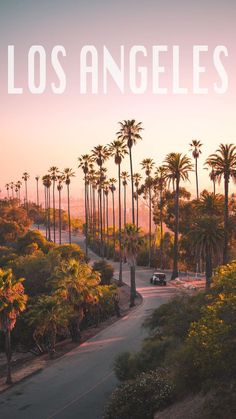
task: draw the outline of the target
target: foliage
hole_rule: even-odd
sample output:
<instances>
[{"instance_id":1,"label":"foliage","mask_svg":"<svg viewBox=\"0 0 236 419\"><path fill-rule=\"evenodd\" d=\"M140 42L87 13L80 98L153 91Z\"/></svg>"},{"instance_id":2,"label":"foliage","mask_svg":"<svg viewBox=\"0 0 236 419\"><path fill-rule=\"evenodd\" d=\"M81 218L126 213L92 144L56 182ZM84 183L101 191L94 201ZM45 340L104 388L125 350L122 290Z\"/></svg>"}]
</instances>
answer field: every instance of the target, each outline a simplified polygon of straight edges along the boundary
<instances>
[{"instance_id":1,"label":"foliage","mask_svg":"<svg viewBox=\"0 0 236 419\"><path fill-rule=\"evenodd\" d=\"M104 419L152 419L153 415L156 410L164 407L169 403L173 396L173 386L170 384L163 371L156 370L146 373L142 373L134 380L128 381L118 387L113 393L105 412Z\"/></svg>"},{"instance_id":2,"label":"foliage","mask_svg":"<svg viewBox=\"0 0 236 419\"><path fill-rule=\"evenodd\" d=\"M93 266L93 270L98 272L100 273L101 285L110 285L112 279L114 274L114 270L113 266L104 260L99 260L101 261L94 262Z\"/></svg>"}]
</instances>

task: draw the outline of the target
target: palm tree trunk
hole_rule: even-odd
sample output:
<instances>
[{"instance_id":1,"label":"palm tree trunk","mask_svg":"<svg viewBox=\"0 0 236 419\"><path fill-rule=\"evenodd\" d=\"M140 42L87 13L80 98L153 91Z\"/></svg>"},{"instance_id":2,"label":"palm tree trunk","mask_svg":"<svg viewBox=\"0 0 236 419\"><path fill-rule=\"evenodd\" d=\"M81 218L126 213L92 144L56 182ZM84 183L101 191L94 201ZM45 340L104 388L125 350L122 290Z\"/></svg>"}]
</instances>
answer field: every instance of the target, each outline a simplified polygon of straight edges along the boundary
<instances>
[{"instance_id":1,"label":"palm tree trunk","mask_svg":"<svg viewBox=\"0 0 236 419\"><path fill-rule=\"evenodd\" d=\"M48 239L48 227L47 212L47 189L45 185L44 190L44 198L45 202L44 215L44 220L46 232L46 239Z\"/></svg>"},{"instance_id":2,"label":"palm tree trunk","mask_svg":"<svg viewBox=\"0 0 236 419\"><path fill-rule=\"evenodd\" d=\"M39 212L39 191L38 178L36 181L37 196L37 208ZM20 200L20 188L19 190L19 202ZM38 227L37 225L39 231L39 220L38 222Z\"/></svg>"},{"instance_id":3,"label":"palm tree trunk","mask_svg":"<svg viewBox=\"0 0 236 419\"><path fill-rule=\"evenodd\" d=\"M101 248L101 256L103 260L104 258L104 252L103 235L103 217L102 200L102 189L100 189L99 197L100 211L100 232ZM102 173L101 171L101 176L99 177L102 177Z\"/></svg>"},{"instance_id":4,"label":"palm tree trunk","mask_svg":"<svg viewBox=\"0 0 236 419\"><path fill-rule=\"evenodd\" d=\"M53 180L53 240L55 244L56 241L56 222L55 207L55 180Z\"/></svg>"},{"instance_id":5,"label":"palm tree trunk","mask_svg":"<svg viewBox=\"0 0 236 419\"><path fill-rule=\"evenodd\" d=\"M152 212L151 199L151 188L149 185L149 267L151 267L151 236L152 232L151 219Z\"/></svg>"},{"instance_id":6,"label":"palm tree trunk","mask_svg":"<svg viewBox=\"0 0 236 419\"><path fill-rule=\"evenodd\" d=\"M213 178L213 193L215 197L216 194L216 182Z\"/></svg>"},{"instance_id":7,"label":"palm tree trunk","mask_svg":"<svg viewBox=\"0 0 236 419\"><path fill-rule=\"evenodd\" d=\"M162 206L163 204L162 189L160 192L160 237L160 269L163 269L163 210Z\"/></svg>"},{"instance_id":8,"label":"palm tree trunk","mask_svg":"<svg viewBox=\"0 0 236 419\"><path fill-rule=\"evenodd\" d=\"M122 283L122 255L121 236L121 185L120 168L120 164L118 164L118 188L119 188L118 192L119 206L118 204L119 212L119 284L121 287Z\"/></svg>"},{"instance_id":9,"label":"palm tree trunk","mask_svg":"<svg viewBox=\"0 0 236 419\"><path fill-rule=\"evenodd\" d=\"M68 222L69 238L69 244L71 244L71 224L70 209L70 196L69 185L67 185L67 192L68 208Z\"/></svg>"},{"instance_id":10,"label":"palm tree trunk","mask_svg":"<svg viewBox=\"0 0 236 419\"><path fill-rule=\"evenodd\" d=\"M134 201L134 187L133 176L133 172L132 155L132 147L129 147L129 151L130 165L131 181L131 189L132 205L132 224L135 224L135 218Z\"/></svg>"},{"instance_id":11,"label":"palm tree trunk","mask_svg":"<svg viewBox=\"0 0 236 419\"><path fill-rule=\"evenodd\" d=\"M85 242L86 252L86 256L88 256L88 214L87 197L87 177L85 172L84 190L85 196L84 195L85 203L85 235Z\"/></svg>"},{"instance_id":12,"label":"palm tree trunk","mask_svg":"<svg viewBox=\"0 0 236 419\"><path fill-rule=\"evenodd\" d=\"M178 277L178 245L179 225L179 181L180 180L176 179L175 199L175 223L174 242L174 255L173 266L173 270L171 278L172 280Z\"/></svg>"},{"instance_id":13,"label":"palm tree trunk","mask_svg":"<svg viewBox=\"0 0 236 419\"><path fill-rule=\"evenodd\" d=\"M136 190L136 226L138 230L139 224L139 200L138 191L138 187Z\"/></svg>"},{"instance_id":14,"label":"palm tree trunk","mask_svg":"<svg viewBox=\"0 0 236 419\"><path fill-rule=\"evenodd\" d=\"M28 212L28 198L27 183L27 179L25 182L25 194L26 206L27 214Z\"/></svg>"},{"instance_id":15,"label":"palm tree trunk","mask_svg":"<svg viewBox=\"0 0 236 419\"><path fill-rule=\"evenodd\" d=\"M225 197L224 208L224 238L223 257L223 264L227 264L228 262L228 239L229 227L228 218L229 206L228 202L229 188L229 177L227 176L225 176L224 181L224 192Z\"/></svg>"},{"instance_id":16,"label":"palm tree trunk","mask_svg":"<svg viewBox=\"0 0 236 419\"><path fill-rule=\"evenodd\" d=\"M107 244L107 257L109 257L109 220L108 205L108 195L106 195L106 228Z\"/></svg>"},{"instance_id":17,"label":"palm tree trunk","mask_svg":"<svg viewBox=\"0 0 236 419\"><path fill-rule=\"evenodd\" d=\"M5 334L5 349L7 361L7 373L6 384L8 385L12 384L11 369L11 333L9 329L8 329Z\"/></svg>"},{"instance_id":18,"label":"palm tree trunk","mask_svg":"<svg viewBox=\"0 0 236 419\"><path fill-rule=\"evenodd\" d=\"M199 200L199 193L198 178L198 165L197 160L198 160L196 156L195 161L195 170L196 182L196 186L197 200Z\"/></svg>"},{"instance_id":19,"label":"palm tree trunk","mask_svg":"<svg viewBox=\"0 0 236 419\"><path fill-rule=\"evenodd\" d=\"M113 220L113 258L115 255L115 208L114 195L114 191L112 191L112 204Z\"/></svg>"},{"instance_id":20,"label":"palm tree trunk","mask_svg":"<svg viewBox=\"0 0 236 419\"><path fill-rule=\"evenodd\" d=\"M135 305L136 292L135 275L135 267L136 266L132 265L130 267L130 286L130 307L136 306Z\"/></svg>"},{"instance_id":21,"label":"palm tree trunk","mask_svg":"<svg viewBox=\"0 0 236 419\"><path fill-rule=\"evenodd\" d=\"M62 229L61 214L62 216L61 211L61 191L59 188L59 243L61 246L61 235Z\"/></svg>"},{"instance_id":22,"label":"palm tree trunk","mask_svg":"<svg viewBox=\"0 0 236 419\"><path fill-rule=\"evenodd\" d=\"M51 222L50 207L51 206L50 201L50 187L48 187L48 240L51 241Z\"/></svg>"},{"instance_id":23,"label":"palm tree trunk","mask_svg":"<svg viewBox=\"0 0 236 419\"><path fill-rule=\"evenodd\" d=\"M124 185L124 229L126 225L126 185Z\"/></svg>"}]
</instances>

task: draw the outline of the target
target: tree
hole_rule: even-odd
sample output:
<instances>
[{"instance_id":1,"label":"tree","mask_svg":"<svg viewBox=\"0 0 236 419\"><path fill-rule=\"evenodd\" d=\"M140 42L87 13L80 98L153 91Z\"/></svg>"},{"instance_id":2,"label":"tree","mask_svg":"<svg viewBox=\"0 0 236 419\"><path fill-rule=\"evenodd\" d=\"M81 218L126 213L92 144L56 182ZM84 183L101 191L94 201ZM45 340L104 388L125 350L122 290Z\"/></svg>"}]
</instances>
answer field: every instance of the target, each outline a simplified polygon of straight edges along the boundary
<instances>
[{"instance_id":1,"label":"tree","mask_svg":"<svg viewBox=\"0 0 236 419\"><path fill-rule=\"evenodd\" d=\"M115 231L116 227L115 218L115 203L114 194L116 190L115 183L116 183L116 179L115 178L112 178L109 180L110 184L110 188L112 195L112 218L113 236L113 252L115 255Z\"/></svg>"},{"instance_id":2,"label":"tree","mask_svg":"<svg viewBox=\"0 0 236 419\"><path fill-rule=\"evenodd\" d=\"M131 224L127 224L125 229L124 232L124 247L127 260L130 266L130 307L132 307L135 305L136 291L135 269L136 263L136 258L139 251L143 244L143 239L140 235L140 230L135 225Z\"/></svg>"},{"instance_id":3,"label":"tree","mask_svg":"<svg viewBox=\"0 0 236 419\"><path fill-rule=\"evenodd\" d=\"M104 182L105 178L103 169L103 165L106 160L108 160L109 156L109 151L107 147L102 145L98 145L92 149L91 155L94 161L95 161L99 168L98 190L99 204L100 229L101 252L102 259L103 257L104 259L104 254L103 233L103 214L102 207L103 209L102 200L102 183Z\"/></svg>"},{"instance_id":4,"label":"tree","mask_svg":"<svg viewBox=\"0 0 236 419\"><path fill-rule=\"evenodd\" d=\"M42 176L42 181L45 188L45 208L46 226L46 236L49 241L51 241L51 206L50 201L51 203L50 194L51 182L51 178L49 174Z\"/></svg>"},{"instance_id":5,"label":"tree","mask_svg":"<svg viewBox=\"0 0 236 419\"><path fill-rule=\"evenodd\" d=\"M85 216L85 233L86 251L86 255L88 255L88 179L87 179L89 171L89 164L92 160L91 156L89 154L85 154L78 158L79 162L79 166L78 167L82 169L84 174L84 196Z\"/></svg>"},{"instance_id":6,"label":"tree","mask_svg":"<svg viewBox=\"0 0 236 419\"><path fill-rule=\"evenodd\" d=\"M71 244L71 223L70 206L70 188L71 178L75 176L75 174L72 169L68 168L65 168L63 174L65 183L67 187L67 198L68 216L68 222L69 240L69 244Z\"/></svg>"},{"instance_id":7,"label":"tree","mask_svg":"<svg viewBox=\"0 0 236 419\"><path fill-rule=\"evenodd\" d=\"M111 156L114 156L114 161L118 168L118 207L119 229L119 285L123 284L122 283L122 249L121 222L121 163L123 159L127 153L127 147L123 140L115 140L110 144L109 149Z\"/></svg>"},{"instance_id":8,"label":"tree","mask_svg":"<svg viewBox=\"0 0 236 419\"><path fill-rule=\"evenodd\" d=\"M152 158L147 158L142 160L141 164L142 170L145 170L146 178L144 187L145 197L146 195L146 191L148 195L148 199L149 219L149 268L151 265L151 250L152 242L151 244L152 228L152 191L153 181L151 175L152 170L154 166L154 162Z\"/></svg>"},{"instance_id":9,"label":"tree","mask_svg":"<svg viewBox=\"0 0 236 419\"><path fill-rule=\"evenodd\" d=\"M198 159L201 153L201 149L202 145L200 141L195 139L189 144L191 148L190 152L191 151L192 151L192 155L195 161L195 167L196 185L196 189L197 199L199 199L199 190L198 173Z\"/></svg>"},{"instance_id":10,"label":"tree","mask_svg":"<svg viewBox=\"0 0 236 419\"><path fill-rule=\"evenodd\" d=\"M174 183L175 189L174 193L175 195L175 220L174 243L174 255L172 276L171 279L175 279L178 275L178 254L179 226L179 203L180 181L182 180L184 181L189 180L189 172L193 170L193 167L191 161L187 156L180 153L169 153L166 158L163 165L164 171L164 176L166 180L170 183L170 182Z\"/></svg>"},{"instance_id":11,"label":"tree","mask_svg":"<svg viewBox=\"0 0 236 419\"><path fill-rule=\"evenodd\" d=\"M164 201L163 197L165 186L166 188L165 170L162 165L156 170L155 175L155 184L160 197L159 198L159 202L160 222L160 267L162 270L163 266L163 217Z\"/></svg>"},{"instance_id":12,"label":"tree","mask_svg":"<svg viewBox=\"0 0 236 419\"><path fill-rule=\"evenodd\" d=\"M229 221L229 186L230 178L236 179L236 146L232 144L220 144L219 148L218 148L214 154L210 155L206 161L206 165L214 169L215 174L215 178L220 182L223 177L224 181L224 195L225 199L224 204L224 237L223 260L223 264L228 264L228 255Z\"/></svg>"},{"instance_id":13,"label":"tree","mask_svg":"<svg viewBox=\"0 0 236 419\"><path fill-rule=\"evenodd\" d=\"M119 122L120 126L120 131L116 134L118 135L118 139L121 139L127 143L127 145L129 152L130 165L131 183L131 187L132 209L132 222L134 225L135 221L134 198L134 187L133 170L132 153L132 149L134 145L136 145L137 141L142 139L141 135L140 134L143 129L141 125L143 123L139 122L137 123L134 119L132 120L124 120L123 122Z\"/></svg>"},{"instance_id":14,"label":"tree","mask_svg":"<svg viewBox=\"0 0 236 419\"><path fill-rule=\"evenodd\" d=\"M30 325L34 326L34 332L33 337L38 344L43 339L46 341L50 358L52 358L55 353L56 337L59 332L65 330L68 326L69 320L72 315L72 310L70 306L62 301L57 294L52 295L39 295L34 302L29 308L27 315L27 320Z\"/></svg>"},{"instance_id":15,"label":"tree","mask_svg":"<svg viewBox=\"0 0 236 419\"><path fill-rule=\"evenodd\" d=\"M20 190L21 192L22 182L21 181L17 181L16 183L16 187L18 192L18 198L20 204L21 199L21 195Z\"/></svg>"},{"instance_id":16,"label":"tree","mask_svg":"<svg viewBox=\"0 0 236 419\"><path fill-rule=\"evenodd\" d=\"M62 223L62 217L61 200L61 192L63 188L64 175L58 175L57 178L57 188L59 197L58 202L59 200L59 243L61 246L61 241Z\"/></svg>"},{"instance_id":17,"label":"tree","mask_svg":"<svg viewBox=\"0 0 236 419\"><path fill-rule=\"evenodd\" d=\"M136 189L135 193L136 205L136 226L138 229L139 225L139 187L142 176L138 173L134 173L133 175L134 185Z\"/></svg>"},{"instance_id":18,"label":"tree","mask_svg":"<svg viewBox=\"0 0 236 419\"><path fill-rule=\"evenodd\" d=\"M212 216L204 216L197 220L193 225L191 230L188 235L191 241L193 250L197 257L203 257L205 261L206 285L206 289L210 288L211 281L213 268L212 265L212 259L214 255L219 253L221 249L222 242L224 234L220 223L218 217L210 215Z\"/></svg>"},{"instance_id":19,"label":"tree","mask_svg":"<svg viewBox=\"0 0 236 419\"><path fill-rule=\"evenodd\" d=\"M39 181L40 177L38 174L35 178L36 182L36 198L37 208L39 211ZM38 230L39 228L39 223L38 225Z\"/></svg>"},{"instance_id":20,"label":"tree","mask_svg":"<svg viewBox=\"0 0 236 419\"><path fill-rule=\"evenodd\" d=\"M200 199L197 203L197 208L200 213L201 216L207 215L208 216L216 216L220 217L223 216L224 206L224 198L221 194L217 194L211 193L204 189L200 195Z\"/></svg>"},{"instance_id":21,"label":"tree","mask_svg":"<svg viewBox=\"0 0 236 419\"><path fill-rule=\"evenodd\" d=\"M55 190L57 178L59 173L59 169L55 166L53 166L49 169L49 173L51 177L53 189L52 191L53 193L53 238L54 244L56 241L56 215L55 198Z\"/></svg>"},{"instance_id":22,"label":"tree","mask_svg":"<svg viewBox=\"0 0 236 419\"><path fill-rule=\"evenodd\" d=\"M10 186L8 182L5 186L5 187L7 191L7 198L9 201L9 192Z\"/></svg>"},{"instance_id":23,"label":"tree","mask_svg":"<svg viewBox=\"0 0 236 419\"><path fill-rule=\"evenodd\" d=\"M30 177L30 175L26 172L24 172L22 176L23 181L24 179L25 185L25 204L27 212L28 212L28 193L27 184L28 180Z\"/></svg>"},{"instance_id":24,"label":"tree","mask_svg":"<svg viewBox=\"0 0 236 419\"><path fill-rule=\"evenodd\" d=\"M27 297L24 293L24 287L22 283L25 280L22 278L17 280L13 275L11 269L5 270L0 269L0 329L5 335L5 347L7 362L7 375L6 384L12 384L11 369L11 333L16 323L17 318L21 312L25 310L27 301Z\"/></svg>"},{"instance_id":25,"label":"tree","mask_svg":"<svg viewBox=\"0 0 236 419\"><path fill-rule=\"evenodd\" d=\"M128 172L127 171L123 171L122 173L121 171L121 176L122 182L124 189L124 221L123 225L124 223L124 227L125 229L126 221L126 207L127 205L126 194L127 196L126 192L129 176Z\"/></svg>"}]
</instances>

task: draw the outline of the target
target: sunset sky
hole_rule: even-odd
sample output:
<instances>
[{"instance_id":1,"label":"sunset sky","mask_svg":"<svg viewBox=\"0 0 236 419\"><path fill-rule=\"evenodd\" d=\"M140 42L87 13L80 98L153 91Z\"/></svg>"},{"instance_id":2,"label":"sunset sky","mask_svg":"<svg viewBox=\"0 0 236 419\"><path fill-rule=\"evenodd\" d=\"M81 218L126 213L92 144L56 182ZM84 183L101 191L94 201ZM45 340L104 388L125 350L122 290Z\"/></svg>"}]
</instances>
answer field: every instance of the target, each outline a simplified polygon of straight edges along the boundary
<instances>
[{"instance_id":1,"label":"sunset sky","mask_svg":"<svg viewBox=\"0 0 236 419\"><path fill-rule=\"evenodd\" d=\"M235 112L236 84L235 74L236 64L235 30L236 8L235 0L124 0L115 1L73 0L0 0L0 127L1 149L0 187L3 191L6 182L19 180L24 170L31 174L30 188L32 198L35 174L43 175L51 165L55 165L61 168L68 167L74 168L78 175L73 181L73 197L77 196L82 184L82 176L77 167L77 157L99 144L104 144L114 140L119 120L133 118L144 123L143 140L134 149L135 171L140 171L139 162L146 157L152 157L159 166L167 153L172 151L189 152L189 142L194 138L200 139L204 145L200 163L200 169L207 155L214 152L220 142L235 143L236 135ZM120 93L114 82L109 79L109 94L81 95L79 91L79 71L80 51L83 45L95 45L102 59L102 45L106 46L118 61L120 45L124 45L126 60L130 46L143 45L148 49L148 58L140 58L140 65L146 65L151 70L151 45L167 45L170 49L162 63L168 71L162 82L171 90L167 96L152 95L150 89L143 95L132 94L127 87L125 94ZM67 89L63 95L53 95L48 87L54 79L49 61L47 69L48 90L42 95L32 95L27 90L27 56L30 45L44 45L49 56L53 45L64 45L67 52L64 66L67 77ZM172 45L181 45L180 79L182 84L192 90L192 45L209 45L209 52L202 61L208 70L202 77L202 85L209 87L209 94L204 96L189 94L185 96L171 94ZM217 76L213 65L212 52L216 45L225 45L230 53L225 65L229 78L229 91L223 95L217 95L212 91ZM7 45L15 45L15 82L24 88L24 95L8 95L7 90ZM200 172L200 188L211 187L206 170ZM114 165L109 164L114 176ZM123 168L128 168L128 159ZM194 177L191 188L194 192ZM124 69L129 68L127 60Z\"/></svg>"}]
</instances>

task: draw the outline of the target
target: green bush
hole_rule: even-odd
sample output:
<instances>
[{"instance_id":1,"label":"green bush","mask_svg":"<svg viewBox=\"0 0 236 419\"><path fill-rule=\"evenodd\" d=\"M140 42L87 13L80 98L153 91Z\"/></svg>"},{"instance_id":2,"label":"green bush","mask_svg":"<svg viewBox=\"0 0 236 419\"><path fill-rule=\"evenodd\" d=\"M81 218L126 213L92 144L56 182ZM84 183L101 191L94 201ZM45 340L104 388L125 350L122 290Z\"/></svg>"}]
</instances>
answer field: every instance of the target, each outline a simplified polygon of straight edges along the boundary
<instances>
[{"instance_id":1,"label":"green bush","mask_svg":"<svg viewBox=\"0 0 236 419\"><path fill-rule=\"evenodd\" d=\"M135 380L127 381L119 386L112 394L110 401L105 410L104 419L152 419L154 412L166 406L171 402L174 393L172 385L166 377L166 374L162 371L158 370L140 374Z\"/></svg>"},{"instance_id":2,"label":"green bush","mask_svg":"<svg viewBox=\"0 0 236 419\"><path fill-rule=\"evenodd\" d=\"M114 270L113 266L104 260L100 260L102 261L94 262L93 266L93 270L99 272L101 275L101 285L110 285L111 281L112 277L113 279Z\"/></svg>"}]
</instances>

